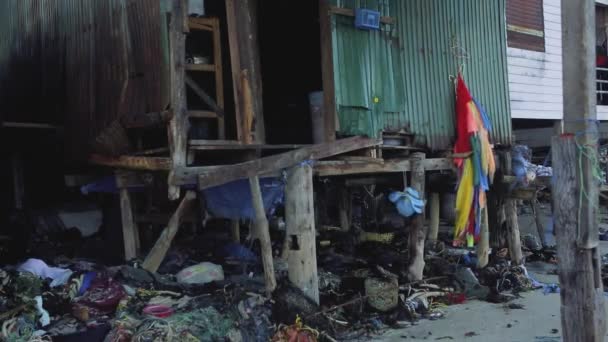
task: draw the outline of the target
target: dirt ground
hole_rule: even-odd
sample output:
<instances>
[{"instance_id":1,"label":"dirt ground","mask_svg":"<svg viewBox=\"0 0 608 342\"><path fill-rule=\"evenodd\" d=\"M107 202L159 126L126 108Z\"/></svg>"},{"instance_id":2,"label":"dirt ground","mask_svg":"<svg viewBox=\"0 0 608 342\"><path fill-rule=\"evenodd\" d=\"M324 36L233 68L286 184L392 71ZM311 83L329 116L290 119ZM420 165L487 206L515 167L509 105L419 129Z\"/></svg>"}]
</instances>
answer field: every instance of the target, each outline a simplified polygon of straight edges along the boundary
<instances>
[{"instance_id":1,"label":"dirt ground","mask_svg":"<svg viewBox=\"0 0 608 342\"><path fill-rule=\"evenodd\" d=\"M408 340L485 342L561 342L560 303L559 294L554 293L545 295L541 289L525 294L514 303L523 305L524 309L510 309L504 304L494 304L483 301L473 300L461 305L450 306L446 309L444 318L435 321L423 320L412 326L398 330L388 330L384 335L377 337L374 341L399 341ZM534 263L526 265L530 275L536 280L545 283L558 283L558 276L550 273L556 266L543 263ZM536 228L530 215L524 212L519 219L522 236L526 234L536 234ZM545 205L543 209L545 216L546 236L549 244L554 244L553 239L548 209ZM602 255L608 253L608 242L601 242ZM608 335L605 340L608 341Z\"/></svg>"}]
</instances>

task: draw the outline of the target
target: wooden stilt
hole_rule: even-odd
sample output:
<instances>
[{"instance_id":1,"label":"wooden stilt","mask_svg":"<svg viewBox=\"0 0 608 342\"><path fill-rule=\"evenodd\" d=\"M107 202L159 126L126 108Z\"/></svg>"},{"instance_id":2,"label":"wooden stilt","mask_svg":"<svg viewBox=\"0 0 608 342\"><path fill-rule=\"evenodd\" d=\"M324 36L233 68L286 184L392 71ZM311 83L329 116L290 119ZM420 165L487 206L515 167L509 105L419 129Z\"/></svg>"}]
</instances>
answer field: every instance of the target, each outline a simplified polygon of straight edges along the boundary
<instances>
[{"instance_id":1,"label":"wooden stilt","mask_svg":"<svg viewBox=\"0 0 608 342\"><path fill-rule=\"evenodd\" d=\"M187 117L187 105L185 75L185 68L186 38L185 33L188 29L188 24L186 12L188 3L184 0L176 0L171 2L172 6L171 11L171 17L169 25L170 44L171 86L171 104L173 115L168 125L168 138L173 168L181 168L187 166L187 139L189 127L189 121ZM168 198L172 200L177 200L180 196L180 188L171 181L173 177L169 176Z\"/></svg>"},{"instance_id":2,"label":"wooden stilt","mask_svg":"<svg viewBox=\"0 0 608 342\"><path fill-rule=\"evenodd\" d=\"M14 205L15 209L23 209L24 207L25 188L24 184L23 169L23 160L19 154L15 154L11 159L11 164L13 180Z\"/></svg>"},{"instance_id":3,"label":"wooden stilt","mask_svg":"<svg viewBox=\"0 0 608 342\"><path fill-rule=\"evenodd\" d=\"M314 215L313 188L312 167L307 165L293 167L289 173L286 188L286 201L285 205L286 215L286 226L289 245L288 256L289 278L291 282L302 290L307 296L318 304L319 298L316 247L316 239Z\"/></svg>"},{"instance_id":4,"label":"wooden stilt","mask_svg":"<svg viewBox=\"0 0 608 342\"><path fill-rule=\"evenodd\" d=\"M546 239L545 235L544 226L542 222L542 213L540 212L539 203L537 198L535 198L530 201L532 211L535 221L535 223L541 244L543 248L548 246L547 245Z\"/></svg>"},{"instance_id":5,"label":"wooden stilt","mask_svg":"<svg viewBox=\"0 0 608 342\"><path fill-rule=\"evenodd\" d=\"M231 223L231 235L233 242L238 243L240 243L240 221L238 220L232 220Z\"/></svg>"},{"instance_id":6,"label":"wooden stilt","mask_svg":"<svg viewBox=\"0 0 608 342\"><path fill-rule=\"evenodd\" d=\"M116 176L116 183L119 190L123 237L125 252L125 260L130 260L136 258L139 253L140 244L139 239L139 231L134 218L133 208L130 195L127 186L128 181L127 178L131 175L120 172L117 172Z\"/></svg>"},{"instance_id":7,"label":"wooden stilt","mask_svg":"<svg viewBox=\"0 0 608 342\"><path fill-rule=\"evenodd\" d=\"M561 291L561 312L564 341L603 341L606 329L605 304L600 268L601 263L598 248L584 249L577 245L578 231L586 228L582 225L578 215L581 204L578 195L582 184L577 182L578 160L577 144L574 137L562 137L553 139L552 153L555 182L553 187L555 215L555 227L559 276ZM590 197L584 201L593 201ZM596 221L592 218L589 223Z\"/></svg>"},{"instance_id":8,"label":"wooden stilt","mask_svg":"<svg viewBox=\"0 0 608 342\"><path fill-rule=\"evenodd\" d=\"M253 206L255 213L255 235L260 241L266 288L267 293L270 294L276 289L276 281L274 271L273 256L268 222L265 211L258 176L254 176L249 179Z\"/></svg>"},{"instance_id":9,"label":"wooden stilt","mask_svg":"<svg viewBox=\"0 0 608 342\"><path fill-rule=\"evenodd\" d=\"M424 247L426 234L423 214L418 214L412 220L412 224L410 228L409 241L410 265L408 270L409 280L414 281L423 280L423 271L425 263L424 258ZM412 169L411 186L419 192L420 196L425 196L425 172L424 165L425 153L414 153L412 156Z\"/></svg>"},{"instance_id":10,"label":"wooden stilt","mask_svg":"<svg viewBox=\"0 0 608 342\"><path fill-rule=\"evenodd\" d=\"M478 269L484 268L488 264L489 258L489 229L488 210L487 206L482 212L482 220L480 230L480 237L479 241L477 245L477 259L478 257L477 266Z\"/></svg>"},{"instance_id":11,"label":"wooden stilt","mask_svg":"<svg viewBox=\"0 0 608 342\"><path fill-rule=\"evenodd\" d=\"M430 218L429 229L427 239L431 241L436 241L438 238L439 229L440 221L440 198L439 193L432 193L430 197Z\"/></svg>"},{"instance_id":12,"label":"wooden stilt","mask_svg":"<svg viewBox=\"0 0 608 342\"><path fill-rule=\"evenodd\" d=\"M521 246L520 234L518 222L517 211L516 199L508 198L505 201L505 212L507 223L508 236L509 250L511 258L512 263L520 266L523 262L523 256Z\"/></svg>"},{"instance_id":13,"label":"wooden stilt","mask_svg":"<svg viewBox=\"0 0 608 342\"><path fill-rule=\"evenodd\" d=\"M183 217L186 212L191 208L193 203L196 198L196 193L193 191L187 191L175 212L170 219L168 225L163 231L143 263L142 267L151 272L156 272L158 269L171 245L174 238L177 233Z\"/></svg>"},{"instance_id":14,"label":"wooden stilt","mask_svg":"<svg viewBox=\"0 0 608 342\"><path fill-rule=\"evenodd\" d=\"M339 204L340 226L343 232L347 232L350 230L351 218L351 208L352 206L349 189L344 185L340 190Z\"/></svg>"}]
</instances>

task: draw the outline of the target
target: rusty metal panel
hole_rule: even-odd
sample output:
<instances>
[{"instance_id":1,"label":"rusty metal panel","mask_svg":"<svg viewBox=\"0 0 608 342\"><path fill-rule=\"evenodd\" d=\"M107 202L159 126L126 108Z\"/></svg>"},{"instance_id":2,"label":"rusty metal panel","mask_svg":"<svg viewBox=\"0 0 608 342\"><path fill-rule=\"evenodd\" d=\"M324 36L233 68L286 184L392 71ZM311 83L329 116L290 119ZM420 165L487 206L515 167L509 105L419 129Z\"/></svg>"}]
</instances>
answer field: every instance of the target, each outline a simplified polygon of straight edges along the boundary
<instances>
[{"instance_id":1,"label":"rusty metal panel","mask_svg":"<svg viewBox=\"0 0 608 342\"><path fill-rule=\"evenodd\" d=\"M365 134L376 137L381 130L397 130L404 129L416 135L416 144L435 150L450 149L455 133L454 102L454 86L449 77L456 75L460 66L464 68L464 76L472 92L484 105L493 121L493 138L496 143L511 144L511 123L507 82L505 0L335 0L332 5L344 8L366 8L380 11L382 15L392 17L396 23L392 25L383 25L380 31L367 31L355 29L353 17L335 14L332 19L332 30L336 100L341 134Z\"/></svg>"},{"instance_id":2,"label":"rusty metal panel","mask_svg":"<svg viewBox=\"0 0 608 342\"><path fill-rule=\"evenodd\" d=\"M160 0L2 0L0 5L0 106L4 120L37 122L64 123L69 146L75 147L82 157L101 132L113 122L122 116L162 110L161 77L164 62L161 47L161 23Z\"/></svg>"}]
</instances>

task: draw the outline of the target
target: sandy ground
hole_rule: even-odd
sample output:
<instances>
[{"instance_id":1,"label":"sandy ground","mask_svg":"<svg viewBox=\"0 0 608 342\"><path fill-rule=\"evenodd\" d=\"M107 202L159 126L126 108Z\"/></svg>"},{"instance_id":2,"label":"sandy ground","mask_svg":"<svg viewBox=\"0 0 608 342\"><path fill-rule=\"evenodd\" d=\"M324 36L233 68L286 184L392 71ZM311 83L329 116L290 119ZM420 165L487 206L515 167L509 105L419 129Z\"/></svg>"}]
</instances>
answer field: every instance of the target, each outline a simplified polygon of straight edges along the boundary
<instances>
[{"instance_id":1,"label":"sandy ground","mask_svg":"<svg viewBox=\"0 0 608 342\"><path fill-rule=\"evenodd\" d=\"M559 294L543 294L542 289L524 294L522 298L514 302L524 305L524 309L510 309L503 304L496 304L480 301L470 301L464 304L448 307L445 311L445 317L437 321L423 320L410 327L398 330L389 330L373 340L378 341L400 341L409 340L488 342L500 341L517 342L561 342L560 303ZM526 264L531 275L538 281L548 283L558 283L557 275L549 274L554 266L542 263ZM524 213L520 217L520 227L522 235L537 232L531 216ZM548 208L543 208L546 214L545 221L547 227L552 227L549 223ZM608 243L602 242L602 254L608 253ZM545 234L550 244L554 241L550 231Z\"/></svg>"}]
</instances>

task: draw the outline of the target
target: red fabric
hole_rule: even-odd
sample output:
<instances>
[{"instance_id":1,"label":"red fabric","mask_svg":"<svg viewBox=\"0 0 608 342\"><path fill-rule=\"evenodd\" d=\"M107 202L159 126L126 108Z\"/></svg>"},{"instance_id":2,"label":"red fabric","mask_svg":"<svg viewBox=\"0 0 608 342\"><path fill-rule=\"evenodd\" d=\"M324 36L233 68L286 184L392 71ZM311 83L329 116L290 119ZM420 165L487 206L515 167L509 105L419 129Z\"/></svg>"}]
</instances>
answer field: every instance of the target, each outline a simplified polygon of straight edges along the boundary
<instances>
[{"instance_id":1,"label":"red fabric","mask_svg":"<svg viewBox=\"0 0 608 342\"><path fill-rule=\"evenodd\" d=\"M456 109L457 137L454 149L454 153L458 154L470 152L472 151L470 140L470 134L476 130L474 118L470 111L469 104L472 100L472 97L460 73L457 80L456 99ZM455 161L459 166L462 162L462 159L455 159Z\"/></svg>"},{"instance_id":2,"label":"red fabric","mask_svg":"<svg viewBox=\"0 0 608 342\"><path fill-rule=\"evenodd\" d=\"M596 57L596 65L600 67L608 65L608 56L605 56L599 55L597 56Z\"/></svg>"}]
</instances>

